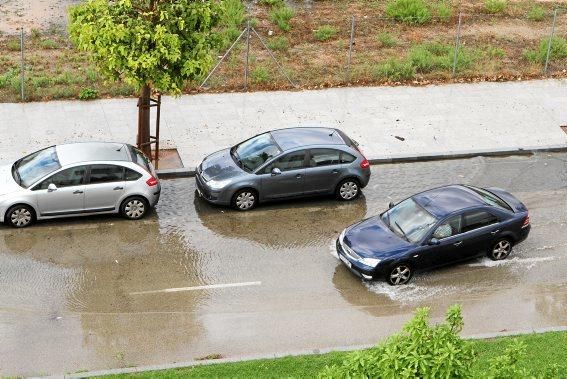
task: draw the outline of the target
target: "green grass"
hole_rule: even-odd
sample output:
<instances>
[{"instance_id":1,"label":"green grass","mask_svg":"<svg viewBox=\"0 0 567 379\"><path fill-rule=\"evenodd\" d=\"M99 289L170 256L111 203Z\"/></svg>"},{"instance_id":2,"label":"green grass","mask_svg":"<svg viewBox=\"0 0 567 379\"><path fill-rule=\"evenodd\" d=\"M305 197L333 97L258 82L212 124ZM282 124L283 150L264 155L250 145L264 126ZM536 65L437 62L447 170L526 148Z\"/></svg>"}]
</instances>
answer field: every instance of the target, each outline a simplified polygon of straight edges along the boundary
<instances>
[{"instance_id":1,"label":"green grass","mask_svg":"<svg viewBox=\"0 0 567 379\"><path fill-rule=\"evenodd\" d=\"M378 42L380 42L381 46L389 48L394 46L398 43L393 35L387 32L383 31L383 32L378 33L377 38Z\"/></svg>"},{"instance_id":2,"label":"green grass","mask_svg":"<svg viewBox=\"0 0 567 379\"><path fill-rule=\"evenodd\" d=\"M314 38L321 42L326 41L334 37L338 32L337 28L331 25L322 25L314 31Z\"/></svg>"},{"instance_id":3,"label":"green grass","mask_svg":"<svg viewBox=\"0 0 567 379\"><path fill-rule=\"evenodd\" d=\"M291 30L291 26L289 22L295 13L293 9L285 5L280 5L282 6L277 6L272 9L269 14L270 19L272 23L276 24L282 31L287 31Z\"/></svg>"},{"instance_id":4,"label":"green grass","mask_svg":"<svg viewBox=\"0 0 567 379\"><path fill-rule=\"evenodd\" d=\"M44 49L57 49L61 46L57 42L51 39L47 39L40 41L40 47Z\"/></svg>"},{"instance_id":5,"label":"green grass","mask_svg":"<svg viewBox=\"0 0 567 379\"><path fill-rule=\"evenodd\" d=\"M274 37L270 38L267 42L267 47L272 50L277 51L287 51L289 46L289 44L288 39L284 36L280 36L278 37Z\"/></svg>"},{"instance_id":6,"label":"green grass","mask_svg":"<svg viewBox=\"0 0 567 379\"><path fill-rule=\"evenodd\" d=\"M414 77L416 73L416 70L409 61L394 59L389 59L389 60L376 66L373 71L373 74L376 79L386 79L394 81L398 81L410 79Z\"/></svg>"},{"instance_id":7,"label":"green grass","mask_svg":"<svg viewBox=\"0 0 567 379\"><path fill-rule=\"evenodd\" d=\"M426 1L424 0L390 0L386 6L386 15L395 19L395 20L409 24L425 24L431 20L431 11Z\"/></svg>"},{"instance_id":8,"label":"green grass","mask_svg":"<svg viewBox=\"0 0 567 379\"><path fill-rule=\"evenodd\" d=\"M533 21L539 22L544 20L546 16L546 12L544 8L538 5L534 5L528 12L526 17L530 20Z\"/></svg>"},{"instance_id":9,"label":"green grass","mask_svg":"<svg viewBox=\"0 0 567 379\"><path fill-rule=\"evenodd\" d=\"M444 22L448 22L451 18L453 14L453 11L450 2L444 2L444 1L434 5L433 7L435 10L435 14L439 17L440 21Z\"/></svg>"},{"instance_id":10,"label":"green grass","mask_svg":"<svg viewBox=\"0 0 567 379\"><path fill-rule=\"evenodd\" d=\"M485 0L484 4L484 8L487 13L494 14L499 14L504 13L507 7L507 1L505 0Z\"/></svg>"},{"instance_id":11,"label":"green grass","mask_svg":"<svg viewBox=\"0 0 567 379\"><path fill-rule=\"evenodd\" d=\"M267 83L270 79L270 73L268 69L264 67L260 66L253 69L251 73L251 77L253 82L259 84Z\"/></svg>"},{"instance_id":12,"label":"green grass","mask_svg":"<svg viewBox=\"0 0 567 379\"><path fill-rule=\"evenodd\" d=\"M349 352L334 352L326 354L248 361L233 363L225 363L168 370L141 373L126 375L115 375L110 378L122 378L126 377L145 378L252 378L315 378L320 371L327 365L340 364ZM567 360L567 332L552 332L541 334L533 334L515 337L506 337L494 339L474 341L474 348L477 353L477 358L473 368L473 378L483 378L488 368L490 358L500 355L508 344L515 338L527 344L527 357L521 361L520 366L529 370L534 374L540 374L555 364L564 364Z\"/></svg>"},{"instance_id":13,"label":"green grass","mask_svg":"<svg viewBox=\"0 0 567 379\"><path fill-rule=\"evenodd\" d=\"M528 50L524 51L524 58L525 58L532 63L536 63L545 64L546 59L549 46L549 38L543 38L540 42L539 47L535 50ZM554 61L563 59L567 58L567 41L565 38L556 36L552 39L550 52L549 56L549 60Z\"/></svg>"},{"instance_id":14,"label":"green grass","mask_svg":"<svg viewBox=\"0 0 567 379\"><path fill-rule=\"evenodd\" d=\"M438 71L448 71L453 69L455 51L453 44L446 44L438 42L429 42L413 46L410 50L409 58L417 72L426 73ZM461 71L470 67L473 62L473 55L463 46L461 46L457 55L456 71Z\"/></svg>"}]
</instances>

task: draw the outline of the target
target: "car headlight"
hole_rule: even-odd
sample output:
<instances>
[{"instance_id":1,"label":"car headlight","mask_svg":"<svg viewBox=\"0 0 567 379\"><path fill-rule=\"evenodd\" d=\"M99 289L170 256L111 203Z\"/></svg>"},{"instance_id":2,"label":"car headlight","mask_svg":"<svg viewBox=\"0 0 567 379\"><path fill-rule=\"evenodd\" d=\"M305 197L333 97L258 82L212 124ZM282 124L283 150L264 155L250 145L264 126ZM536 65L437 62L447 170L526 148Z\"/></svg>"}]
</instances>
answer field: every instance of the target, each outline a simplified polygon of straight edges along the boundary
<instances>
[{"instance_id":1,"label":"car headlight","mask_svg":"<svg viewBox=\"0 0 567 379\"><path fill-rule=\"evenodd\" d=\"M380 259L372 258L361 258L360 261L363 264L370 267L376 267L381 261Z\"/></svg>"},{"instance_id":2,"label":"car headlight","mask_svg":"<svg viewBox=\"0 0 567 379\"><path fill-rule=\"evenodd\" d=\"M207 184L212 191L219 191L223 189L226 185L230 183L230 180L210 180Z\"/></svg>"}]
</instances>

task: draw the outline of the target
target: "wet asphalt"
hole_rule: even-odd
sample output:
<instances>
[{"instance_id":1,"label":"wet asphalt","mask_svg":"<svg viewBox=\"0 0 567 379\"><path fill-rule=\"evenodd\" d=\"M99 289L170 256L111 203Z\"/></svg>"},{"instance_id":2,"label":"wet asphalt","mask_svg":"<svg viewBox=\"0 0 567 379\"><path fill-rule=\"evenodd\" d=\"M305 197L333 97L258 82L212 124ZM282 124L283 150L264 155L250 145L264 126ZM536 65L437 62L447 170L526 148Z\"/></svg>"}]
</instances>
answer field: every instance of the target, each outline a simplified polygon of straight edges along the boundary
<instances>
[{"instance_id":1,"label":"wet asphalt","mask_svg":"<svg viewBox=\"0 0 567 379\"><path fill-rule=\"evenodd\" d=\"M163 192L158 208L145 219L134 223L113 216L43 222L22 231L0 225L0 375L34 375L188 361L213 354L235 357L373 343L397 330L418 306L429 306L434 320L440 320L449 304L462 303L465 322L464 334L472 334L567 325L567 154L544 154L531 156L471 159L372 166L372 178L362 197L352 203L340 203L329 197L264 205L247 214L210 205L195 196L194 179L162 180ZM507 260L496 263L484 258L415 276L411 284L394 288L382 282L366 283L354 276L335 258L333 244L339 232L354 221L382 212L390 201L398 201L420 190L451 183L464 183L505 188L521 199L529 207L532 226L530 237L516 248Z\"/></svg>"}]
</instances>

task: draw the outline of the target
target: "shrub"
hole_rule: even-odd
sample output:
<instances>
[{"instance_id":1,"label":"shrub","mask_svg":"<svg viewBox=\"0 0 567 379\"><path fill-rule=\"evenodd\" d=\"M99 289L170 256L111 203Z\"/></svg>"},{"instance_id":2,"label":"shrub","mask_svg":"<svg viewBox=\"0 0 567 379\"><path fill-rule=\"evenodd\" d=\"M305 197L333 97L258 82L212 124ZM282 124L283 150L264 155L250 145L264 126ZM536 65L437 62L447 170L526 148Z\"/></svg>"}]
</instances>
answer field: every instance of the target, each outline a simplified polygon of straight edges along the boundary
<instances>
[{"instance_id":1,"label":"shrub","mask_svg":"<svg viewBox=\"0 0 567 379\"><path fill-rule=\"evenodd\" d=\"M98 73L95 70L91 69L87 69L86 73L86 77L88 81L92 82L96 81L98 77Z\"/></svg>"},{"instance_id":2,"label":"shrub","mask_svg":"<svg viewBox=\"0 0 567 379\"><path fill-rule=\"evenodd\" d=\"M36 29L37 28L32 28L31 31L31 36L32 40L37 40L41 37L41 33L40 30Z\"/></svg>"},{"instance_id":3,"label":"shrub","mask_svg":"<svg viewBox=\"0 0 567 379\"><path fill-rule=\"evenodd\" d=\"M431 12L425 0L390 0L386 7L386 15L404 23L413 24L423 24L429 22L431 18Z\"/></svg>"},{"instance_id":4,"label":"shrub","mask_svg":"<svg viewBox=\"0 0 567 379\"><path fill-rule=\"evenodd\" d=\"M269 15L271 21L275 24L283 31L287 31L291 30L291 26L289 22L294 15L294 10L287 6L283 5L282 6L278 6L273 9L272 10Z\"/></svg>"},{"instance_id":5,"label":"shrub","mask_svg":"<svg viewBox=\"0 0 567 379\"><path fill-rule=\"evenodd\" d=\"M381 32L377 35L377 39L383 47L392 47L396 45L397 43L396 39L389 33L387 32Z\"/></svg>"},{"instance_id":6,"label":"shrub","mask_svg":"<svg viewBox=\"0 0 567 379\"><path fill-rule=\"evenodd\" d=\"M502 13L504 12L507 6L507 1L505 0L485 0L484 7L487 13L494 14Z\"/></svg>"},{"instance_id":7,"label":"shrub","mask_svg":"<svg viewBox=\"0 0 567 379\"><path fill-rule=\"evenodd\" d=\"M267 45L271 50L280 51L286 51L288 48L288 40L285 36L281 36L279 37L275 37L268 40Z\"/></svg>"},{"instance_id":8,"label":"shrub","mask_svg":"<svg viewBox=\"0 0 567 379\"><path fill-rule=\"evenodd\" d=\"M439 18L442 22L446 22L449 21L453 14L453 10L450 4L448 4L444 2L439 2L435 7L436 13Z\"/></svg>"},{"instance_id":9,"label":"shrub","mask_svg":"<svg viewBox=\"0 0 567 379\"><path fill-rule=\"evenodd\" d=\"M90 88L85 88L81 90L79 94L79 99L82 100L89 100L96 99L98 96L98 91L94 89Z\"/></svg>"},{"instance_id":10,"label":"shrub","mask_svg":"<svg viewBox=\"0 0 567 379\"><path fill-rule=\"evenodd\" d=\"M546 15L544 8L538 5L535 5L529 10L527 14L527 18L532 21L542 21L545 19Z\"/></svg>"},{"instance_id":11,"label":"shrub","mask_svg":"<svg viewBox=\"0 0 567 379\"><path fill-rule=\"evenodd\" d=\"M494 58L504 58L506 54L505 55L505 51L501 48L493 46L488 46L486 49L486 53L489 57Z\"/></svg>"},{"instance_id":12,"label":"shrub","mask_svg":"<svg viewBox=\"0 0 567 379\"><path fill-rule=\"evenodd\" d=\"M523 53L524 57L529 61L533 63L539 63L544 64L546 59L549 46L549 38L543 38L540 42L538 49L534 50L528 50ZM549 57L550 61L563 59L567 57L567 41L565 38L556 36L552 39L551 43L551 47Z\"/></svg>"},{"instance_id":13,"label":"shrub","mask_svg":"<svg viewBox=\"0 0 567 379\"><path fill-rule=\"evenodd\" d=\"M406 80L414 77L416 72L414 67L412 66L411 62L394 59L390 59L384 63L377 65L373 71L375 77L379 79L386 79L394 81Z\"/></svg>"},{"instance_id":14,"label":"shrub","mask_svg":"<svg viewBox=\"0 0 567 379\"><path fill-rule=\"evenodd\" d=\"M50 78L43 76L39 76L41 77L32 77L31 80L32 86L35 88L41 88L49 86L51 83L52 82Z\"/></svg>"},{"instance_id":15,"label":"shrub","mask_svg":"<svg viewBox=\"0 0 567 379\"><path fill-rule=\"evenodd\" d=\"M20 51L20 43L19 39L10 39L9 41L8 39L7 46L8 50L13 51Z\"/></svg>"},{"instance_id":16,"label":"shrub","mask_svg":"<svg viewBox=\"0 0 567 379\"><path fill-rule=\"evenodd\" d=\"M323 25L314 31L314 37L319 41L326 41L334 37L338 32L338 31L334 26L330 25Z\"/></svg>"},{"instance_id":17,"label":"shrub","mask_svg":"<svg viewBox=\"0 0 567 379\"><path fill-rule=\"evenodd\" d=\"M402 332L391 337L384 342L369 350L359 351L348 355L341 365L328 366L319 374L319 378L451 378L469 377L475 357L471 342L461 339L458 335L462 329L463 323L460 306L452 306L447 312L444 324L429 326L429 308L416 309L414 318L405 325Z\"/></svg>"},{"instance_id":18,"label":"shrub","mask_svg":"<svg viewBox=\"0 0 567 379\"><path fill-rule=\"evenodd\" d=\"M256 67L251 73L251 77L254 82L259 84L268 82L270 78L270 75L268 69L260 66L261 67Z\"/></svg>"},{"instance_id":19,"label":"shrub","mask_svg":"<svg viewBox=\"0 0 567 379\"><path fill-rule=\"evenodd\" d=\"M57 49L60 47L58 43L55 41L51 39L45 39L40 42L40 47L44 49Z\"/></svg>"},{"instance_id":20,"label":"shrub","mask_svg":"<svg viewBox=\"0 0 567 379\"><path fill-rule=\"evenodd\" d=\"M282 0L260 0L259 3L264 5L273 6L278 5L282 5L284 1Z\"/></svg>"},{"instance_id":21,"label":"shrub","mask_svg":"<svg viewBox=\"0 0 567 379\"><path fill-rule=\"evenodd\" d=\"M17 69L12 68L5 73L4 74L0 74L0 89L10 86L13 78L17 78L19 74L19 70Z\"/></svg>"},{"instance_id":22,"label":"shrub","mask_svg":"<svg viewBox=\"0 0 567 379\"><path fill-rule=\"evenodd\" d=\"M452 69L455 57L454 56L455 53L454 46L437 42L431 42L413 46L410 50L409 59L417 72L426 73L441 70L448 70ZM462 45L457 56L456 70L458 71L468 68L472 63L473 59L471 54Z\"/></svg>"}]
</instances>

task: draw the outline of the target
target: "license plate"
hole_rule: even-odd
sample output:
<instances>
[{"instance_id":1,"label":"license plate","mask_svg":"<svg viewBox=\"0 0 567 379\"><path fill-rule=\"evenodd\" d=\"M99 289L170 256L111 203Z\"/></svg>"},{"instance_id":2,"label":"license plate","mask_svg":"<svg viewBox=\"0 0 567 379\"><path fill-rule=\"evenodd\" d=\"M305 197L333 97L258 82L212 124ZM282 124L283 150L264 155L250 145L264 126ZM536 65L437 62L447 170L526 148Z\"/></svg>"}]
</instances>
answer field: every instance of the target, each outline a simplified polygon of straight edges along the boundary
<instances>
[{"instance_id":1,"label":"license plate","mask_svg":"<svg viewBox=\"0 0 567 379\"><path fill-rule=\"evenodd\" d=\"M344 256L339 254L339 257L341 261L347 265L347 267L351 268L352 266L351 262L348 261Z\"/></svg>"}]
</instances>

